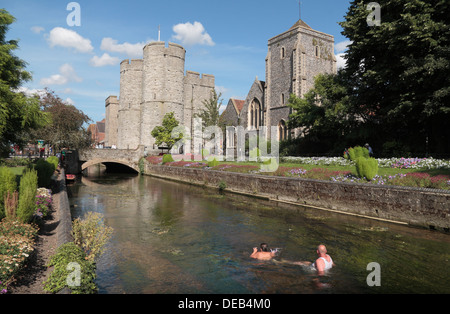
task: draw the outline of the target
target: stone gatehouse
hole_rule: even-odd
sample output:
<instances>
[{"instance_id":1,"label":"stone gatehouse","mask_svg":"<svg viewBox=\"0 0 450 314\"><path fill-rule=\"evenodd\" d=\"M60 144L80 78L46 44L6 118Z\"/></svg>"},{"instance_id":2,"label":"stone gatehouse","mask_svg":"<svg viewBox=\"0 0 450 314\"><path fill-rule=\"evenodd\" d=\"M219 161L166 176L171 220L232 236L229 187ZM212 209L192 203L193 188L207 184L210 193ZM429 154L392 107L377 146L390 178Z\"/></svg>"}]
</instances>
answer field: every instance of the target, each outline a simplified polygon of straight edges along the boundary
<instances>
[{"instance_id":1,"label":"stone gatehouse","mask_svg":"<svg viewBox=\"0 0 450 314\"><path fill-rule=\"evenodd\" d=\"M154 127L161 125L164 115L173 111L177 120L183 125L193 130L193 117L204 107L203 102L211 98L211 93L215 87L215 77L211 75L198 73L190 71L185 71L185 62L186 50L178 44L161 42L153 42L146 45L143 49L143 59L127 60L122 61L120 65L120 97L114 96L107 97L105 105L106 113L106 136L105 140L106 146L115 147L119 149L135 149L141 145L145 146L147 151L158 151L151 133Z\"/></svg>"}]
</instances>

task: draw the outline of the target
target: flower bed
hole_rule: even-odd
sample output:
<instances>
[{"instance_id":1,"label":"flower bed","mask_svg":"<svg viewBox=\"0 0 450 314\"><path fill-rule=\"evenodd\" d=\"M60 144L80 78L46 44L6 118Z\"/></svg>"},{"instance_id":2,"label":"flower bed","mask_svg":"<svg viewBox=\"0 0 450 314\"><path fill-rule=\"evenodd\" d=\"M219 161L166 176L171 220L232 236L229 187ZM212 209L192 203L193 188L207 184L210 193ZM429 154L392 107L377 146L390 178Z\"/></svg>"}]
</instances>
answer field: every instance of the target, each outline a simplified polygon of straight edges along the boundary
<instances>
[{"instance_id":1,"label":"flower bed","mask_svg":"<svg viewBox=\"0 0 450 314\"><path fill-rule=\"evenodd\" d=\"M450 175L440 174L433 176L425 172L416 172L435 169L441 169L444 173L450 169L450 161L430 158L401 158L377 159L380 168L385 168L398 169L401 171L413 171L408 173L404 173L400 172L393 174L376 175L373 179L369 181L364 178L358 178L350 169L356 164L352 161L341 157L282 157L278 168L275 172L269 173L260 172L260 168L259 164L240 163L229 163L223 162L218 165L210 168L206 162L184 161L177 161L164 164L170 166L202 168L206 170L229 171L247 173L293 177L300 177L309 179L330 180L336 182L368 183L382 185L395 185L450 190ZM146 159L152 164L162 164L162 156L151 156ZM393 173L393 170L387 170L383 172Z\"/></svg>"},{"instance_id":2,"label":"flower bed","mask_svg":"<svg viewBox=\"0 0 450 314\"><path fill-rule=\"evenodd\" d=\"M52 191L45 188L40 188L37 190L36 199L36 206L35 217L40 218L45 218L49 213L51 209L52 200L52 196L51 192Z\"/></svg>"},{"instance_id":3,"label":"flower bed","mask_svg":"<svg viewBox=\"0 0 450 314\"><path fill-rule=\"evenodd\" d=\"M8 284L13 280L14 276L24 265L29 255L33 252L35 243L35 238L39 229L34 225L24 224L14 220L5 219L0 222L0 290L2 294L7 293Z\"/></svg>"}]
</instances>

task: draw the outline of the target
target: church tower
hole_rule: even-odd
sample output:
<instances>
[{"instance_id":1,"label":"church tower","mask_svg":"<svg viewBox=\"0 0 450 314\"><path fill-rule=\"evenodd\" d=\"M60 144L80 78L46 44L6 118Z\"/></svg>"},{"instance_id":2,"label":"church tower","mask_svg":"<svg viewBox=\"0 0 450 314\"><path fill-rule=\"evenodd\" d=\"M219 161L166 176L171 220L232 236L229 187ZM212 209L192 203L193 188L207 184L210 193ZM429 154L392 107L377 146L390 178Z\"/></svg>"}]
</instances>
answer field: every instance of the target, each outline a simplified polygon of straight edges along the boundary
<instances>
[{"instance_id":1,"label":"church tower","mask_svg":"<svg viewBox=\"0 0 450 314\"><path fill-rule=\"evenodd\" d=\"M310 89L314 87L314 80L317 75L323 73L336 73L336 59L334 53L334 37L330 35L314 30L302 20L299 20L287 31L268 40L268 52L266 60L266 90L265 101L267 106L266 125L278 127L277 139L282 140L288 137L286 124L292 109L286 105L291 94L295 94L299 97L303 97ZM299 132L296 129L292 135L297 136ZM268 136L270 136L270 127L268 130Z\"/></svg>"}]
</instances>

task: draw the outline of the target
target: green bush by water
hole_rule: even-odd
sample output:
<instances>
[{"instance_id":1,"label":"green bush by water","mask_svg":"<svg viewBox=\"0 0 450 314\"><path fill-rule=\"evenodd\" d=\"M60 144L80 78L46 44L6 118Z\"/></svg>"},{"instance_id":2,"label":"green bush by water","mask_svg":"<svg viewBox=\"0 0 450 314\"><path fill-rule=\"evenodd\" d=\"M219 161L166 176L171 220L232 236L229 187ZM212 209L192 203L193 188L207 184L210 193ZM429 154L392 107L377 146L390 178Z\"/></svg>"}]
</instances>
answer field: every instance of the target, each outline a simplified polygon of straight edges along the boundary
<instances>
[{"instance_id":1,"label":"green bush by water","mask_svg":"<svg viewBox=\"0 0 450 314\"><path fill-rule=\"evenodd\" d=\"M13 193L16 189L17 188L16 177L12 171L9 168L5 167L0 167L0 220L4 218L6 214L5 213L5 197L7 196L8 192Z\"/></svg>"},{"instance_id":2,"label":"green bush by water","mask_svg":"<svg viewBox=\"0 0 450 314\"><path fill-rule=\"evenodd\" d=\"M374 158L358 157L355 162L356 164L356 169L357 173L360 178L365 178L369 181L371 180L377 175L378 171L378 161Z\"/></svg>"},{"instance_id":3,"label":"green bush by water","mask_svg":"<svg viewBox=\"0 0 450 314\"><path fill-rule=\"evenodd\" d=\"M217 161L214 157L213 160L209 161L208 162L207 164L209 168L215 167L219 165L219 161Z\"/></svg>"},{"instance_id":4,"label":"green bush by water","mask_svg":"<svg viewBox=\"0 0 450 314\"><path fill-rule=\"evenodd\" d=\"M356 162L357 159L361 157L368 158L369 158L369 152L367 148L359 146L354 146L356 147L349 148L348 151L348 156L352 161Z\"/></svg>"},{"instance_id":5,"label":"green bush by water","mask_svg":"<svg viewBox=\"0 0 450 314\"><path fill-rule=\"evenodd\" d=\"M162 164L168 163L169 162L173 162L174 160L172 156L170 155L172 154L164 154L163 157Z\"/></svg>"},{"instance_id":6,"label":"green bush by water","mask_svg":"<svg viewBox=\"0 0 450 314\"><path fill-rule=\"evenodd\" d=\"M59 164L59 160L58 157L54 156L51 156L47 158L47 162L53 164L54 166L55 171L57 169Z\"/></svg>"},{"instance_id":7,"label":"green bush by water","mask_svg":"<svg viewBox=\"0 0 450 314\"><path fill-rule=\"evenodd\" d=\"M85 252L78 246L72 242L69 242L59 247L55 255L51 259L47 266L54 266L54 269L45 283L44 281L44 290L53 293L57 293L67 287L72 291L72 294L92 294L96 293L98 289L95 283L96 275L96 268L95 263L87 260ZM76 267L79 267L78 273Z\"/></svg>"},{"instance_id":8,"label":"green bush by water","mask_svg":"<svg viewBox=\"0 0 450 314\"><path fill-rule=\"evenodd\" d=\"M51 183L51 179L53 174L56 169L53 163L47 161L43 159L39 159L34 167L37 172L38 178L38 186L40 187L44 187L48 188L49 187Z\"/></svg>"},{"instance_id":9,"label":"green bush by water","mask_svg":"<svg viewBox=\"0 0 450 314\"><path fill-rule=\"evenodd\" d=\"M19 199L17 211L16 213L19 220L24 223L31 222L36 208L36 192L38 187L38 183L37 170L27 169L24 173L21 179L19 189Z\"/></svg>"}]
</instances>

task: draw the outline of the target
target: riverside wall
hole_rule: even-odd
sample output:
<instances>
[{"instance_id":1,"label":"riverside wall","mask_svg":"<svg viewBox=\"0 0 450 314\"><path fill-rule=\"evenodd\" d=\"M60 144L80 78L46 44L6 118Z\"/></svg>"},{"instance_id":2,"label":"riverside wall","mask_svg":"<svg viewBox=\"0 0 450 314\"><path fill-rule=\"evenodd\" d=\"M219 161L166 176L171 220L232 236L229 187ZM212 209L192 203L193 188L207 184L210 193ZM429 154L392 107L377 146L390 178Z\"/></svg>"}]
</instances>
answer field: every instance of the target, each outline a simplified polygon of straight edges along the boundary
<instances>
[{"instance_id":1,"label":"riverside wall","mask_svg":"<svg viewBox=\"0 0 450 314\"><path fill-rule=\"evenodd\" d=\"M309 179L228 172L157 165L145 163L144 174L156 177L209 187L218 189L220 182L226 183L226 191L260 197L281 202L313 207L320 209L369 218L431 229L446 232L450 231L450 192L442 190L423 189L395 186L381 186L369 184L335 182Z\"/></svg>"},{"instance_id":2,"label":"riverside wall","mask_svg":"<svg viewBox=\"0 0 450 314\"><path fill-rule=\"evenodd\" d=\"M62 168L56 182L57 188L56 192L53 196L54 198L58 198L56 204L58 204L57 212L59 217L59 222L56 230L57 238L57 246L59 247L64 244L73 241L72 232L72 220L70 208L69 200L67 192L65 174L65 170Z\"/></svg>"}]
</instances>

